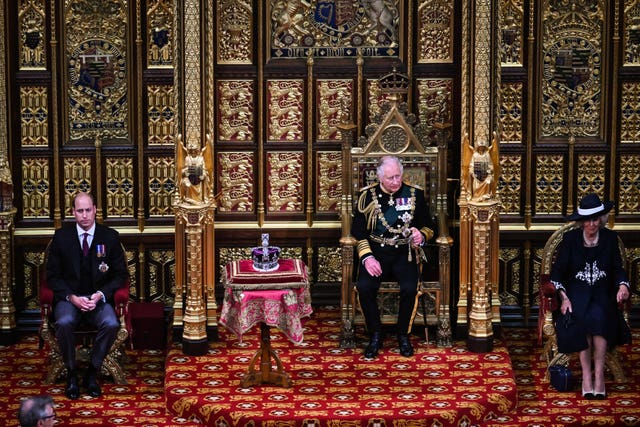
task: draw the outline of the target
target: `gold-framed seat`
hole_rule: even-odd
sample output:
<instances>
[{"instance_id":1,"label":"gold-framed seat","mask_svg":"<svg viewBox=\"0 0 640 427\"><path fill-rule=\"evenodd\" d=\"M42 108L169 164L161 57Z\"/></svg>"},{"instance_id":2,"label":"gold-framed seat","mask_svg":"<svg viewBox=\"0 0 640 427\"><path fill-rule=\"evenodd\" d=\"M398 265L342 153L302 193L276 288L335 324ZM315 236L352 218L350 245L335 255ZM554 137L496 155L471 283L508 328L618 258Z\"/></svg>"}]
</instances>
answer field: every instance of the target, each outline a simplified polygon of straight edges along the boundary
<instances>
[{"instance_id":1,"label":"gold-framed seat","mask_svg":"<svg viewBox=\"0 0 640 427\"><path fill-rule=\"evenodd\" d=\"M441 300L441 287L439 282L435 281L419 281L418 286L408 331L409 333L413 328L413 324L424 325L425 342L430 342L429 331L428 327L438 325ZM397 319L399 286L397 282L393 281L383 281L377 298L381 316L381 324L386 325L395 324ZM352 314L355 325L365 325L364 316L360 305L357 288L354 286L352 290L353 294L352 298L354 302Z\"/></svg>"},{"instance_id":2,"label":"gold-framed seat","mask_svg":"<svg viewBox=\"0 0 640 427\"><path fill-rule=\"evenodd\" d=\"M127 384L126 376L122 367L126 360L125 344L130 335L131 327L128 308L130 280L128 278L114 294L114 308L120 324L115 340L104 360L101 370L103 375L110 376L116 384ZM41 345L46 344L49 349L49 364L44 384L54 384L58 379L66 374L66 370L61 352L56 339L55 330L55 320L53 316L53 292L48 283L46 276L45 268L41 268L39 280L39 295L41 314L40 339ZM82 321L74 333L77 341L76 357L78 361L88 363L90 356L90 344L98 331ZM47 256L49 252L51 241L45 249L44 265L46 265Z\"/></svg>"},{"instance_id":3,"label":"gold-framed seat","mask_svg":"<svg viewBox=\"0 0 640 427\"><path fill-rule=\"evenodd\" d=\"M365 325L355 285L358 259L354 259L355 240L350 233L354 199L361 189L375 182L377 165L383 156L393 155L399 158L403 164L405 182L422 188L439 232L436 240L437 254L428 260L437 266L432 276L420 281L410 325L421 324L425 326L425 339L429 340L427 326L436 326L437 345L448 346L452 343L449 315L450 283L450 252L453 239L448 235L447 214L447 141L451 124L441 123L432 124L432 133L425 132L426 126L413 126L416 117L407 113L407 105L402 100L402 76L394 71L378 80L380 87L390 89L380 115L366 126L367 136L360 137L357 146L353 146L355 124L345 122L338 126L342 134L342 155L343 193L341 201L341 220L342 236L340 240L342 259L342 277L341 296L342 326L340 346L344 348L356 347L355 326ZM399 291L397 282L382 281L378 296L382 324L396 323Z\"/></svg>"},{"instance_id":4,"label":"gold-framed seat","mask_svg":"<svg viewBox=\"0 0 640 427\"><path fill-rule=\"evenodd\" d=\"M558 296L550 280L551 268L556 258L558 249L565 233L578 228L578 224L574 222L567 222L550 236L545 245L542 253L540 269L539 290L540 306L538 331L539 339L543 346L543 352L540 358L548 364L544 379L549 380L549 367L555 365L570 366L573 355L558 352L556 331L553 316L553 312L559 308ZM611 374L615 382L621 383L628 382L615 348L608 351L605 356L605 367ZM624 263L626 259L626 251L622 240L618 236L618 246ZM624 313L625 320L629 323L627 309Z\"/></svg>"}]
</instances>

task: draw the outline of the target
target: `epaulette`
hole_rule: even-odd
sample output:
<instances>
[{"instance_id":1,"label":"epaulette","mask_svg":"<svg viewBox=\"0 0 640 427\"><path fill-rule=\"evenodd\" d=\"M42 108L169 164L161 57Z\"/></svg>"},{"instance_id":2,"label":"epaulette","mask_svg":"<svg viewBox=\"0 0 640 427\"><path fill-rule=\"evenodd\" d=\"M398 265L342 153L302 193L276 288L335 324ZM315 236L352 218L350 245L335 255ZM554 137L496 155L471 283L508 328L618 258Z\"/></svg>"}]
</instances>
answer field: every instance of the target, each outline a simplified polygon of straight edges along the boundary
<instances>
[{"instance_id":1,"label":"epaulette","mask_svg":"<svg viewBox=\"0 0 640 427\"><path fill-rule=\"evenodd\" d=\"M364 187L361 187L359 190L359 192L365 191L369 189L378 185L379 183L377 182L375 182L371 184Z\"/></svg>"},{"instance_id":2,"label":"epaulette","mask_svg":"<svg viewBox=\"0 0 640 427\"><path fill-rule=\"evenodd\" d=\"M405 181L402 181L406 184L411 187L413 187L422 191L424 191L424 188L422 186Z\"/></svg>"}]
</instances>

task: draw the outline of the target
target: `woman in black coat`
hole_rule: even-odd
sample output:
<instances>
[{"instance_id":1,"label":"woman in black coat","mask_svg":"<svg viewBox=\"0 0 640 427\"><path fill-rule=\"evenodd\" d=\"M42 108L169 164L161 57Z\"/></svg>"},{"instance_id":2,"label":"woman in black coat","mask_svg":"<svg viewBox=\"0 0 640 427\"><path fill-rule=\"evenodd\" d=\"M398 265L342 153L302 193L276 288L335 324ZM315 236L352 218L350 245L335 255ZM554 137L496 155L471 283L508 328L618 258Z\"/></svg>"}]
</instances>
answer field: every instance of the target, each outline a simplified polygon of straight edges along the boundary
<instances>
[{"instance_id":1,"label":"woman in black coat","mask_svg":"<svg viewBox=\"0 0 640 427\"><path fill-rule=\"evenodd\" d=\"M605 355L609 346L616 346L619 335L617 305L630 297L629 280L624 268L618 244L617 233L604 227L614 203L608 201L603 204L597 195L589 194L582 199L576 212L567 218L580 224L578 228L565 233L551 272L551 280L557 290L562 302L561 313L571 312L574 320L585 335L586 345L579 353L582 372L582 395L588 399L602 399L606 397L604 374ZM592 376L592 359L594 363L594 376ZM562 347L560 340L557 344Z\"/></svg>"}]
</instances>

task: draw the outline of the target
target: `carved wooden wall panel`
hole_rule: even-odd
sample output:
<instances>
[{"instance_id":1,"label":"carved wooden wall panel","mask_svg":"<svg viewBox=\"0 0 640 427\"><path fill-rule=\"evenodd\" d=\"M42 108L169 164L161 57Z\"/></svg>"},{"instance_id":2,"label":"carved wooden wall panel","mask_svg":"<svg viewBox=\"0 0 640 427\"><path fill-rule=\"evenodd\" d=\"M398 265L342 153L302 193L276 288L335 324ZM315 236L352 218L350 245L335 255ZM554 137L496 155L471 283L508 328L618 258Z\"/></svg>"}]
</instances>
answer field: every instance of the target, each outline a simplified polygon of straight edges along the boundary
<instances>
[{"instance_id":1,"label":"carved wooden wall panel","mask_svg":"<svg viewBox=\"0 0 640 427\"><path fill-rule=\"evenodd\" d=\"M640 23L640 1L502 0L490 3L498 9L497 28L482 28L483 43L497 49L475 52L478 71L491 76L500 89L479 117L468 118L466 104L479 97L484 106L493 88L481 86L471 94L462 58L463 39L474 28L475 13L489 14L488 3L469 0L312 1L250 0L18 0L7 2L7 33L18 36L4 40L10 59L7 92L10 126L0 125L0 133L7 133L16 208L16 289L18 310L35 309L39 256L54 228L70 219L70 198L79 189L89 189L98 195L100 220L122 230L132 275L132 296L172 304L175 293L174 215L172 201L176 186L175 148L177 134L210 135L214 144L217 262L220 268L229 260L245 257L264 229L271 233L273 242L305 260L313 273L312 284L338 296L341 177L340 121L348 114L357 125L356 138L367 134L367 125L380 115L384 99L376 80L396 67L410 74L411 93L406 102L428 139L435 141L434 123L452 122L448 209L452 235L457 242L460 129L474 119L488 136L494 125L499 130L500 150L501 245L499 297L512 317L524 322L536 303L538 253L545 240L587 191L616 201L616 224L628 246L630 271L637 284L640 240L633 235L640 213ZM193 95L208 88L203 104ZM183 87L185 76L202 84ZM334 7L333 20L322 9L328 4ZM186 26L198 29L177 39ZM182 49L187 46L202 46L202 51Z\"/></svg>"},{"instance_id":2,"label":"carved wooden wall panel","mask_svg":"<svg viewBox=\"0 0 640 427\"><path fill-rule=\"evenodd\" d=\"M540 249L553 230L575 209L578 202L586 193L595 192L602 198L615 201L615 217L609 220L630 248L637 248L640 243L632 230L638 220L639 204L638 167L639 73L632 67L638 65L640 6L639 1L562 1L500 0L498 41L502 67L499 106L501 138L501 175L499 187L502 203L501 222L507 226L501 233L501 254L512 248L525 248L520 275L524 288L515 295L520 316L533 316L532 307L536 307ZM514 291L512 278L501 283L501 296ZM629 251L628 266L633 275L637 269L638 261ZM516 316L509 308L505 313ZM532 256L527 261L527 250Z\"/></svg>"}]
</instances>

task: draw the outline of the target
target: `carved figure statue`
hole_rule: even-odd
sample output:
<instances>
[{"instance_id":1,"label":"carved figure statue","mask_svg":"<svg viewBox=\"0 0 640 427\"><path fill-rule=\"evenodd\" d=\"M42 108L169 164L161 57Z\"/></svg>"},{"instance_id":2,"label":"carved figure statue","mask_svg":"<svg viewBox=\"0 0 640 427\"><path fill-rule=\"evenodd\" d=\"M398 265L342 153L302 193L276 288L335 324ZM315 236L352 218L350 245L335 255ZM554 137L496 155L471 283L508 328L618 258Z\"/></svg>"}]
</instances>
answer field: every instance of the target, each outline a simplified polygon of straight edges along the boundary
<instances>
[{"instance_id":1,"label":"carved figure statue","mask_svg":"<svg viewBox=\"0 0 640 427\"><path fill-rule=\"evenodd\" d=\"M179 151L177 158L177 170L180 174L179 179L179 193L181 201L191 204L200 204L208 202L213 199L212 188L213 158L211 138L207 133L205 146L201 148L198 143L192 139L187 142L186 148L180 133L177 137L177 147Z\"/></svg>"},{"instance_id":2,"label":"carved figure statue","mask_svg":"<svg viewBox=\"0 0 640 427\"><path fill-rule=\"evenodd\" d=\"M491 145L484 139L477 140L475 148L470 145L468 135L465 135L463 142L463 185L467 195L467 199L478 201L485 201L494 199L497 192L497 180L499 165L498 152L497 133L494 132Z\"/></svg>"}]
</instances>

